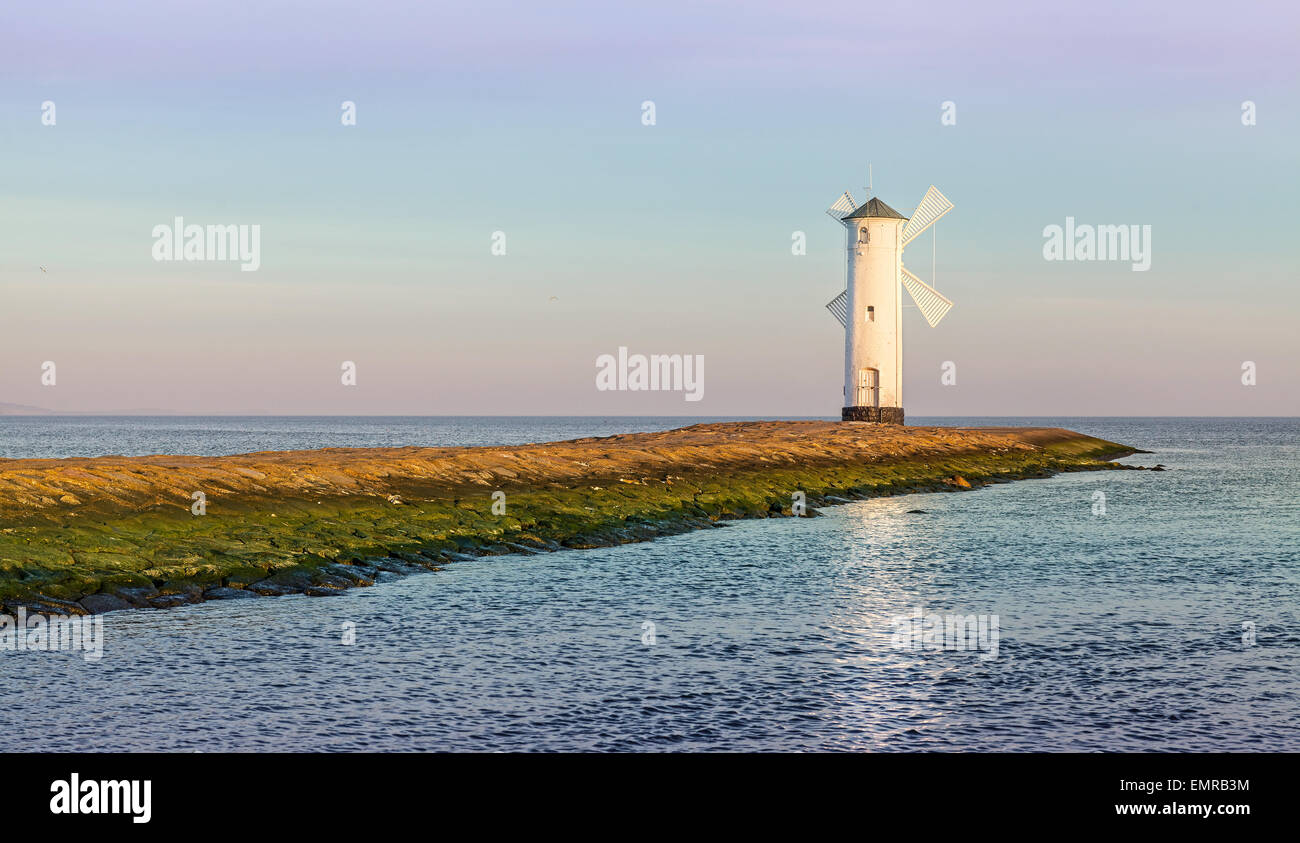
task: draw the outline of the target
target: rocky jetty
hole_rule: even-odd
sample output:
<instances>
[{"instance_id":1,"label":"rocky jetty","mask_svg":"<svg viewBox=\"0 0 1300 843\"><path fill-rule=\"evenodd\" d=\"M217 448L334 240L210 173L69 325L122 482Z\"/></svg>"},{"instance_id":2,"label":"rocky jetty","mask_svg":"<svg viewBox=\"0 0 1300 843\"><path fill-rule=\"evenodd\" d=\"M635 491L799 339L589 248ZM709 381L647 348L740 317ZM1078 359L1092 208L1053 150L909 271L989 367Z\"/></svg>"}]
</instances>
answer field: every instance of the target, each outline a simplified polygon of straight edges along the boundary
<instances>
[{"instance_id":1,"label":"rocky jetty","mask_svg":"<svg viewBox=\"0 0 1300 843\"><path fill-rule=\"evenodd\" d=\"M509 447L335 449L257 453L224 457L168 456L0 460L0 608L75 614L298 593L320 596L480 555L608 546L713 526L728 519L816 514L816 507L860 498L920 491L962 491L991 483L1071 471L1123 468L1109 460L1138 452L1132 448L1056 428L947 428L805 421L704 424L675 430Z\"/></svg>"}]
</instances>

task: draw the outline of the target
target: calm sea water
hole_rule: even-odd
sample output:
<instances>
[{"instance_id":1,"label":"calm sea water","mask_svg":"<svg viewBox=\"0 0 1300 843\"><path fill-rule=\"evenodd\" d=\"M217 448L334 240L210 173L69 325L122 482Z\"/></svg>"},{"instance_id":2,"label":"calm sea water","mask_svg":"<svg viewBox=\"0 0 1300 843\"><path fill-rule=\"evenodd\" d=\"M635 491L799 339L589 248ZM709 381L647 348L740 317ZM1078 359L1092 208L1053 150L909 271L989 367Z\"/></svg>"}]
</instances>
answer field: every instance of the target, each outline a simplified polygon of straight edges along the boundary
<instances>
[{"instance_id":1,"label":"calm sea water","mask_svg":"<svg viewBox=\"0 0 1300 843\"><path fill-rule=\"evenodd\" d=\"M695 423L737 420L733 418L631 417L470 417L308 417L226 416L214 417L0 416L0 458L173 454L225 455L270 450L291 450L330 447L363 447L513 445L633 432L667 430Z\"/></svg>"},{"instance_id":2,"label":"calm sea water","mask_svg":"<svg viewBox=\"0 0 1300 843\"><path fill-rule=\"evenodd\" d=\"M106 615L104 659L87 664L78 653L1 652L0 750L1194 750L1300 750L1300 421L1291 419L1089 419L931 419L945 424L1055 424L1152 450L1127 462L1167 465L1167 472L1097 472L996 486L969 493L916 495L829 507L822 518L754 521L620 548L479 559L328 598L282 597ZM509 443L678 426L683 419L40 419L0 421L0 452L24 456L171 451L211 453L329 445ZM982 661L975 652L896 650L891 620L917 607L939 614L999 615L998 657ZM1255 644L1243 645L1243 621L1255 624ZM355 624L355 644L343 644L344 624ZM1097 491L1105 494L1105 515L1093 514Z\"/></svg>"}]
</instances>

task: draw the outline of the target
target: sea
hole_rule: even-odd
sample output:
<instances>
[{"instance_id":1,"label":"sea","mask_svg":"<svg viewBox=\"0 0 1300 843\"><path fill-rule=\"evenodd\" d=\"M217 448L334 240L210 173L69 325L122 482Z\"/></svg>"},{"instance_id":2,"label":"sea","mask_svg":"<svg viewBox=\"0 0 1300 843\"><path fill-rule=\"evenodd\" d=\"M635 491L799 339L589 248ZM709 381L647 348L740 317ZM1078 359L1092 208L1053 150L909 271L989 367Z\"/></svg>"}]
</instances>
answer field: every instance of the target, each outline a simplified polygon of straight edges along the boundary
<instances>
[{"instance_id":1,"label":"sea","mask_svg":"<svg viewBox=\"0 0 1300 843\"><path fill-rule=\"evenodd\" d=\"M80 652L0 651L0 751L872 751L1300 751L1300 420L1287 418L911 418L911 424L1060 426L1151 451L1122 461L1166 470L1074 473L953 493L907 495L826 507L819 518L754 520L616 548L480 558L324 598L287 596L105 614L103 658L91 662ZM221 454L334 446L505 445L660 429L719 419L610 417L575 418L73 417L0 417L0 456L14 458L166 453Z\"/></svg>"}]
</instances>

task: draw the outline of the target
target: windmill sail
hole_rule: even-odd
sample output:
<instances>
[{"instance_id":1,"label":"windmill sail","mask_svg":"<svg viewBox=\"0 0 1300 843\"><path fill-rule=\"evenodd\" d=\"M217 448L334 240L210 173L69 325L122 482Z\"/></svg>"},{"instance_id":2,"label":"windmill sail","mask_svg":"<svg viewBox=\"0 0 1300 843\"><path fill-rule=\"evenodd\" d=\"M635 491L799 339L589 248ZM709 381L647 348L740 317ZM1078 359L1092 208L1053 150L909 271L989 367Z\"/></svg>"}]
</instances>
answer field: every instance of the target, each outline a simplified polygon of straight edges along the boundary
<instances>
[{"instance_id":1,"label":"windmill sail","mask_svg":"<svg viewBox=\"0 0 1300 843\"><path fill-rule=\"evenodd\" d=\"M901 241L904 246L928 228L941 217L954 207L950 201L932 185L927 192L904 228L901 237Z\"/></svg>"},{"instance_id":2,"label":"windmill sail","mask_svg":"<svg viewBox=\"0 0 1300 843\"><path fill-rule=\"evenodd\" d=\"M825 306L837 319L843 327L847 328L847 289L829 302Z\"/></svg>"},{"instance_id":3,"label":"windmill sail","mask_svg":"<svg viewBox=\"0 0 1300 843\"><path fill-rule=\"evenodd\" d=\"M856 204L849 193L845 192L842 197L835 202L827 211L828 214L837 220L842 220L846 216L856 210Z\"/></svg>"},{"instance_id":4,"label":"windmill sail","mask_svg":"<svg viewBox=\"0 0 1300 843\"><path fill-rule=\"evenodd\" d=\"M932 327L936 326L948 311L953 307L953 303L933 288L926 284L905 268L901 268L901 282L910 294L928 323Z\"/></svg>"}]
</instances>

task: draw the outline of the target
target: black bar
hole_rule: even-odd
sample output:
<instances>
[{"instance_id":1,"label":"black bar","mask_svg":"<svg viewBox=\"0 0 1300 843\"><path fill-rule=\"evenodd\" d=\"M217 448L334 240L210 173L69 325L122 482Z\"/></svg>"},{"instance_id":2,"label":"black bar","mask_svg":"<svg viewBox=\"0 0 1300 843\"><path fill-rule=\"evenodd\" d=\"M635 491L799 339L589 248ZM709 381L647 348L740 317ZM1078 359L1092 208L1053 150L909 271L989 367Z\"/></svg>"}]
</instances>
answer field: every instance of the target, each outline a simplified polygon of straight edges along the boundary
<instances>
[{"instance_id":1,"label":"black bar","mask_svg":"<svg viewBox=\"0 0 1300 843\"><path fill-rule=\"evenodd\" d=\"M129 834L200 828L212 832L300 828L305 823L324 822L336 829L375 822L429 824L434 813L441 823L472 805L493 824L555 814L561 807L572 823L584 826L612 808L643 814L632 826L668 824L703 809L715 820L751 821L778 815L812 823L844 821L865 829L886 820L907 820L914 828L1027 829L1159 829L1179 832L1195 826L1223 834L1258 820L1277 825L1291 820L1294 755L997 754L993 755L715 755L307 754L194 754L10 754L5 818L27 831L74 832L112 828ZM128 809L116 814L52 813L52 785L57 779L70 783L74 773L80 783L131 780L150 782L149 821L136 823Z\"/></svg>"}]
</instances>

